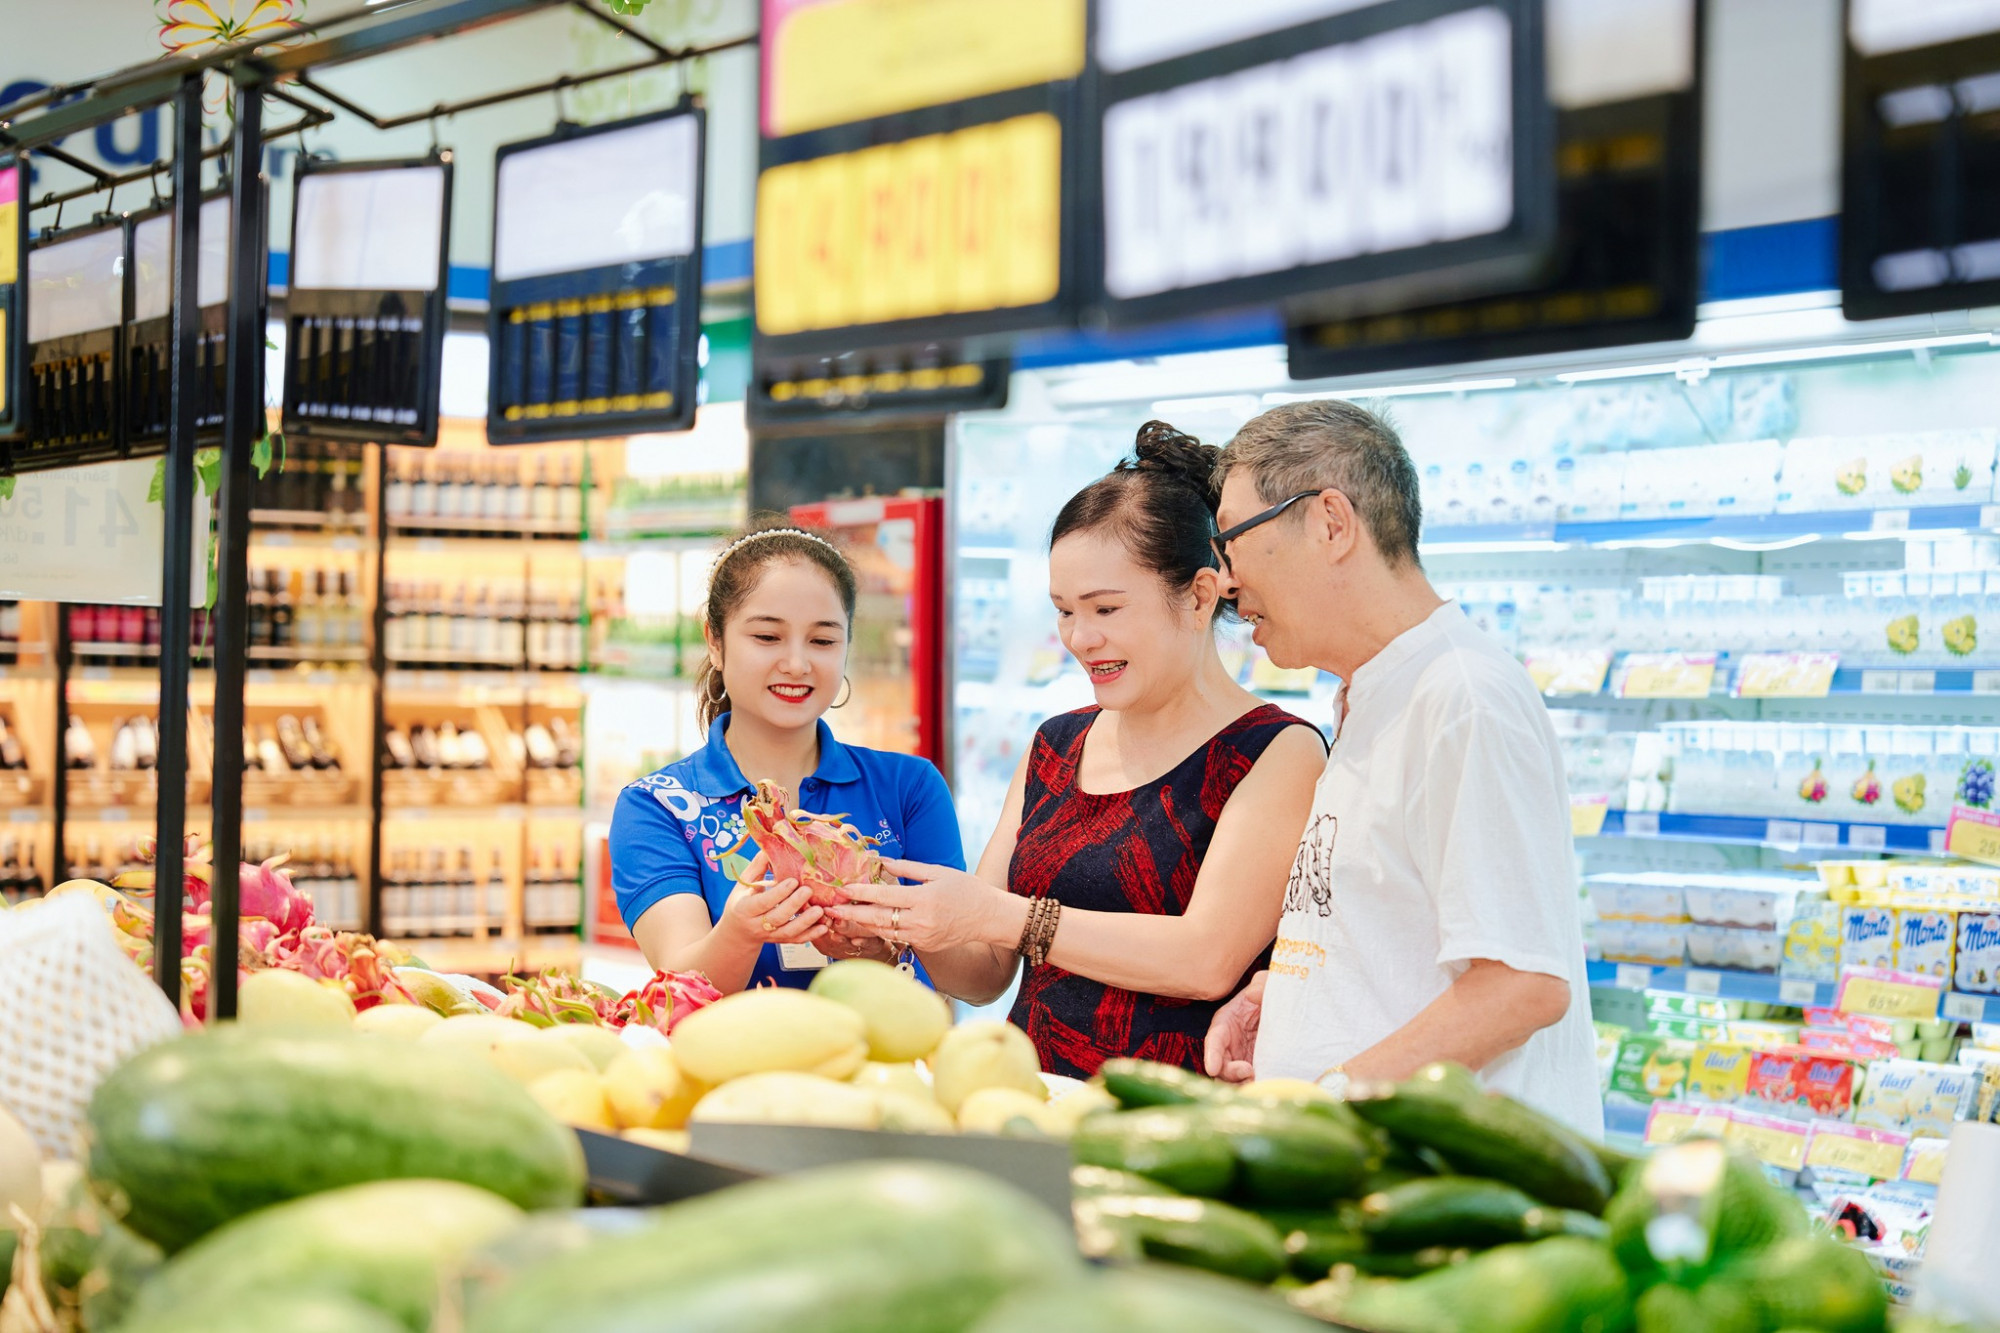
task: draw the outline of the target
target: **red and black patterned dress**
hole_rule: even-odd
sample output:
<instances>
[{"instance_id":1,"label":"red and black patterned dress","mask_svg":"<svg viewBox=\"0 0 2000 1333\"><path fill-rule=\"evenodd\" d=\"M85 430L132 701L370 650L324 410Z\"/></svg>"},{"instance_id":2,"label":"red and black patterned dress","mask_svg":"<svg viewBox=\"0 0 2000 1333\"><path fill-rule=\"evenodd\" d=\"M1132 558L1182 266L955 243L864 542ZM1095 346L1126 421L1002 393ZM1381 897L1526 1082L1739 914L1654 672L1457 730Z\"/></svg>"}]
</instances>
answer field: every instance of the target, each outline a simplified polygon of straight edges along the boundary
<instances>
[{"instance_id":1,"label":"red and black patterned dress","mask_svg":"<svg viewBox=\"0 0 2000 1333\"><path fill-rule=\"evenodd\" d=\"M1310 725L1273 704L1250 709L1159 779L1125 792L1095 795L1077 787L1077 772L1087 732L1100 710L1092 706L1050 719L1038 729L1027 768L1023 812L1009 873L1010 891L1030 897L1052 896L1068 908L1108 912L1184 914L1225 802L1274 738L1288 726ZM1109 986L1046 964L1028 971L1009 1018L1034 1040L1044 1071L1087 1079L1108 1058L1130 1056L1200 1070L1206 1033L1220 1002L1166 997Z\"/></svg>"}]
</instances>

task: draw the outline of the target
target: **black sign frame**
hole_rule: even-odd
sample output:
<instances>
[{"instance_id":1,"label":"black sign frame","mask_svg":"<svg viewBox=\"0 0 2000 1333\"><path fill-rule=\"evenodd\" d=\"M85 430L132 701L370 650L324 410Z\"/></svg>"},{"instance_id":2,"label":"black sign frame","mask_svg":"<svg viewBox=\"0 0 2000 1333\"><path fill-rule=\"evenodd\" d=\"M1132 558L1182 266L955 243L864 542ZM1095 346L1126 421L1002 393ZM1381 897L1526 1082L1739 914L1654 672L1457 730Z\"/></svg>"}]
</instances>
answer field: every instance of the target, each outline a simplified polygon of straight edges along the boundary
<instances>
[{"instance_id":1,"label":"black sign frame","mask_svg":"<svg viewBox=\"0 0 2000 1333\"><path fill-rule=\"evenodd\" d=\"M1978 113L1991 143L1980 157L1985 169L1968 160L1965 109L1951 90L1964 79L2000 73L2000 31L1871 57L1856 51L1851 37L1852 0L1842 4L1843 43L1841 209L1839 268L1843 316L1857 321L2000 304L2000 276L1967 280L1948 278L1936 283L1897 290L1880 286L1875 273L1876 261L1888 255L1936 250L1942 259L1964 240L1965 193L1976 177L1991 183L2000 173L2000 108ZM1935 125L1936 139L1930 145L1928 189L1900 187L1888 174L1886 135L1877 109L1884 94L1932 86L1953 99L1952 111ZM1931 214L1925 245L1885 247L1881 240L1892 209L1913 195L1922 197ZM1984 185L1988 214L2000 221L2000 198L1993 197L2000 184ZM1991 236L1977 239L2000 244L2000 224Z\"/></svg>"},{"instance_id":2,"label":"black sign frame","mask_svg":"<svg viewBox=\"0 0 2000 1333\"><path fill-rule=\"evenodd\" d=\"M1287 323L1288 372L1293 379L1311 379L1674 341L1693 335L1701 286L1701 164L1704 4L1696 3L1694 84L1683 90L1558 111L1557 160L1579 145L1591 145L1591 156L1608 156L1655 138L1662 147L1657 171L1571 173L1559 168L1558 243L1548 278L1533 287L1342 321ZM1605 282L1606 270L1636 259L1646 270L1621 283ZM1642 304L1648 286L1654 301Z\"/></svg>"},{"instance_id":3,"label":"black sign frame","mask_svg":"<svg viewBox=\"0 0 2000 1333\"><path fill-rule=\"evenodd\" d=\"M25 153L8 157L0 170L16 175L16 208L14 234L6 239L12 243L16 260L16 282L0 285L0 317L5 319L4 343L0 345L0 402L0 440L24 439L31 429L32 405L26 332L28 259L29 170Z\"/></svg>"},{"instance_id":4,"label":"black sign frame","mask_svg":"<svg viewBox=\"0 0 2000 1333\"><path fill-rule=\"evenodd\" d=\"M286 296L286 341L282 402L282 431L297 438L432 447L437 443L443 338L446 331L454 164L448 151L416 158L339 162L300 158L295 179L290 243L292 268ZM383 292L349 289L301 289L297 284L299 201L307 178L325 174L375 172L399 169L430 169L443 171L442 211L435 286L429 292ZM389 310L390 303L401 304L408 297L420 324L412 351L417 360L402 370L402 379L414 388L416 423L360 421L301 411L303 349L313 346L303 335L306 320L320 320L337 341L344 323L388 317L409 319L410 309ZM349 347L350 367L359 359L355 351L359 329ZM337 365L339 355L337 342L331 352Z\"/></svg>"},{"instance_id":5,"label":"black sign frame","mask_svg":"<svg viewBox=\"0 0 2000 1333\"><path fill-rule=\"evenodd\" d=\"M34 253L88 237L117 234L120 239L119 319L115 325L57 337L40 343L29 341L24 360L31 398L28 432L8 445L9 471L17 474L119 459L126 456L124 339L131 312L129 219L121 215L66 229L36 239L21 258L27 297L22 303L24 320L32 297L31 261ZM102 358L105 371L103 429L84 436L68 433L53 441L47 432L63 419L53 409L53 400L45 401L43 377L36 374L36 366L83 357Z\"/></svg>"},{"instance_id":6,"label":"black sign frame","mask_svg":"<svg viewBox=\"0 0 2000 1333\"><path fill-rule=\"evenodd\" d=\"M126 262L128 278L126 335L125 339L127 456L150 456L165 452L171 400L171 303L168 314L141 321L136 312L136 244L141 226L163 216L169 220L170 236L174 205L170 199L130 214ZM198 308L197 359L200 387L196 408L197 441L204 446L222 442L226 399L227 294L221 303ZM155 428L147 428L142 403L148 385L157 382ZM226 180L202 195L201 206L230 199L231 186ZM160 359L152 366L141 366L142 350L156 348ZM170 299L173 279L170 265L168 284Z\"/></svg>"},{"instance_id":7,"label":"black sign frame","mask_svg":"<svg viewBox=\"0 0 2000 1333\"><path fill-rule=\"evenodd\" d=\"M748 424L765 431L834 429L943 418L955 412L1002 409L1008 400L1012 361L1007 355L974 356L961 344L934 344L916 348L874 349L831 357L755 362L745 401Z\"/></svg>"},{"instance_id":8,"label":"black sign frame","mask_svg":"<svg viewBox=\"0 0 2000 1333\"><path fill-rule=\"evenodd\" d=\"M1060 132L1058 282L1055 296L1041 303L768 335L756 325L753 293L753 362L841 356L859 349L908 349L938 344L967 343L975 360L1002 353L1013 334L1074 326L1082 308L1081 233L1083 219L1100 216L1095 188L1083 169L1085 78L1028 86L760 142L758 177L776 167L1047 112L1056 119Z\"/></svg>"},{"instance_id":9,"label":"black sign frame","mask_svg":"<svg viewBox=\"0 0 2000 1333\"><path fill-rule=\"evenodd\" d=\"M488 308L489 388L486 433L490 444L501 445L687 430L694 424L699 395L700 314L705 234L706 109L685 95L675 107L590 127L563 123L546 136L501 145L496 152L494 178L493 272L497 274L499 176L501 166L509 155L686 116L695 118L694 244L688 255L508 280L492 279ZM637 296L642 289L665 286L675 291L673 372L668 404L620 410L558 414L552 402L547 416L528 416L528 409L505 399L504 392L516 375L505 365L512 339L510 327L531 338L524 313L528 308L561 303L605 304L602 310L580 309L556 317L578 321L579 357L591 339L591 314L604 314L608 325L618 318L612 305L622 296ZM520 377L526 377L532 356L523 347L517 352ZM555 327L550 333L560 347L562 332ZM524 319L509 321L512 311L523 311Z\"/></svg>"},{"instance_id":10,"label":"black sign frame","mask_svg":"<svg viewBox=\"0 0 2000 1333\"><path fill-rule=\"evenodd\" d=\"M1498 8L1511 24L1515 217L1505 229L1479 236L1323 262L1132 297L1114 297L1103 284L1110 234L1100 223L1093 263L1092 309L1109 324L1121 326L1190 318L1243 307L1270 306L1298 312L1315 296L1333 292L1377 310L1433 296L1443 284L1489 289L1529 277L1544 265L1556 238L1556 185L1552 162L1553 117L1547 94L1543 0L1391 0L1121 72L1099 71L1091 123L1093 216L1104 218L1103 145L1105 114L1117 104L1476 9Z\"/></svg>"}]
</instances>

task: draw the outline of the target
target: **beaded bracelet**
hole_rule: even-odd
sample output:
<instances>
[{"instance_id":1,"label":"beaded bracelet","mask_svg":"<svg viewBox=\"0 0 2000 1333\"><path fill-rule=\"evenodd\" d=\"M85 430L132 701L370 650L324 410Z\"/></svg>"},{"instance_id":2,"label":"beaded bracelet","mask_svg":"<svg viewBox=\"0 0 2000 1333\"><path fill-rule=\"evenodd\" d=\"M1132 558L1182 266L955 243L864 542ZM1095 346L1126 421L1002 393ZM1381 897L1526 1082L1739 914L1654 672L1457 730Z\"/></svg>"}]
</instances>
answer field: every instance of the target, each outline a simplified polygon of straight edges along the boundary
<instances>
[{"instance_id":1,"label":"beaded bracelet","mask_svg":"<svg viewBox=\"0 0 2000 1333\"><path fill-rule=\"evenodd\" d=\"M1022 956L1031 967L1038 967L1044 964L1052 947L1060 916L1061 902L1044 897L1031 900L1029 913L1016 952Z\"/></svg>"}]
</instances>

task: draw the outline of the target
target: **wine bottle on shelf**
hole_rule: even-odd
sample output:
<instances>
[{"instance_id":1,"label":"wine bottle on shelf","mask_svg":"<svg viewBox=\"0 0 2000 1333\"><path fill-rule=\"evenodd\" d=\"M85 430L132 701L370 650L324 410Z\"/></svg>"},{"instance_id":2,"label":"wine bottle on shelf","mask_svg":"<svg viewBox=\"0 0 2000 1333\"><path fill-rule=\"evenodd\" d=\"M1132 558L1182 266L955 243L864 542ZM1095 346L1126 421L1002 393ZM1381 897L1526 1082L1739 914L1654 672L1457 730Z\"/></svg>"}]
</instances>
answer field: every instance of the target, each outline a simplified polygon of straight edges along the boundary
<instances>
[{"instance_id":1,"label":"wine bottle on shelf","mask_svg":"<svg viewBox=\"0 0 2000 1333\"><path fill-rule=\"evenodd\" d=\"M531 722L525 730L524 739L529 763L536 768L550 768L555 766L559 755L556 745L547 728L539 722Z\"/></svg>"},{"instance_id":2,"label":"wine bottle on shelf","mask_svg":"<svg viewBox=\"0 0 2000 1333\"><path fill-rule=\"evenodd\" d=\"M422 906L413 925L413 931L423 937L433 937L445 933L452 889L451 877L446 864L446 851L441 847L432 847L424 887L426 891Z\"/></svg>"},{"instance_id":3,"label":"wine bottle on shelf","mask_svg":"<svg viewBox=\"0 0 2000 1333\"><path fill-rule=\"evenodd\" d=\"M441 767L441 758L435 737L429 728L421 723L411 728L410 739L412 749L419 766L429 769L437 769Z\"/></svg>"},{"instance_id":4,"label":"wine bottle on shelf","mask_svg":"<svg viewBox=\"0 0 2000 1333\"><path fill-rule=\"evenodd\" d=\"M146 608L134 605L117 607L117 640L120 646L119 660L126 666L141 666L146 664L144 650L145 640Z\"/></svg>"},{"instance_id":5,"label":"wine bottle on shelf","mask_svg":"<svg viewBox=\"0 0 2000 1333\"><path fill-rule=\"evenodd\" d=\"M560 485L557 499L558 517L566 533L580 532L582 523L583 497L581 482L581 473L574 455L565 453L562 460Z\"/></svg>"},{"instance_id":6,"label":"wine bottle on shelf","mask_svg":"<svg viewBox=\"0 0 2000 1333\"><path fill-rule=\"evenodd\" d=\"M459 489L457 483L455 463L449 458L441 456L433 460L432 503L432 517L441 524L453 523L459 516Z\"/></svg>"},{"instance_id":7,"label":"wine bottle on shelf","mask_svg":"<svg viewBox=\"0 0 2000 1333\"><path fill-rule=\"evenodd\" d=\"M12 771L24 770L27 766L24 752L19 740L4 718L0 716L0 769Z\"/></svg>"},{"instance_id":8,"label":"wine bottle on shelf","mask_svg":"<svg viewBox=\"0 0 2000 1333\"><path fill-rule=\"evenodd\" d=\"M485 928L490 935L502 935L506 932L509 891L503 869L501 853L496 849L492 854L489 871L484 888L484 908Z\"/></svg>"},{"instance_id":9,"label":"wine bottle on shelf","mask_svg":"<svg viewBox=\"0 0 2000 1333\"><path fill-rule=\"evenodd\" d=\"M475 727L468 726L457 735L462 768L483 770L490 767L491 756L489 747L483 734Z\"/></svg>"},{"instance_id":10,"label":"wine bottle on shelf","mask_svg":"<svg viewBox=\"0 0 2000 1333\"><path fill-rule=\"evenodd\" d=\"M400 452L390 448L385 459L384 468L385 473L383 507L385 517L393 520L405 518L409 514L411 485L408 465Z\"/></svg>"},{"instance_id":11,"label":"wine bottle on shelf","mask_svg":"<svg viewBox=\"0 0 2000 1333\"><path fill-rule=\"evenodd\" d=\"M87 770L96 767L97 756L94 742L88 729L77 715L70 713L65 732L65 750L67 767L74 770Z\"/></svg>"},{"instance_id":12,"label":"wine bottle on shelf","mask_svg":"<svg viewBox=\"0 0 2000 1333\"><path fill-rule=\"evenodd\" d=\"M113 734L109 758L109 768L115 771L129 771L137 768L137 744L131 721L127 719L115 719L113 726Z\"/></svg>"},{"instance_id":13,"label":"wine bottle on shelf","mask_svg":"<svg viewBox=\"0 0 2000 1333\"><path fill-rule=\"evenodd\" d=\"M324 569L315 569L309 572L301 571L294 572L293 599L292 642L303 658L317 657L323 645L321 604L324 596Z\"/></svg>"},{"instance_id":14,"label":"wine bottle on shelf","mask_svg":"<svg viewBox=\"0 0 2000 1333\"><path fill-rule=\"evenodd\" d=\"M399 849L386 860L381 888L381 916L380 927L384 935L393 937L406 935L406 908L408 889L408 853Z\"/></svg>"},{"instance_id":15,"label":"wine bottle on shelf","mask_svg":"<svg viewBox=\"0 0 2000 1333\"><path fill-rule=\"evenodd\" d=\"M48 887L37 865L36 858L36 850L33 843L28 842L25 852L25 860L17 879L17 887L23 899L40 897L44 895Z\"/></svg>"},{"instance_id":16,"label":"wine bottle on shelf","mask_svg":"<svg viewBox=\"0 0 2000 1333\"><path fill-rule=\"evenodd\" d=\"M554 767L568 769L577 767L580 757L580 738L564 717L552 716L547 727L556 752Z\"/></svg>"},{"instance_id":17,"label":"wine bottle on shelf","mask_svg":"<svg viewBox=\"0 0 2000 1333\"><path fill-rule=\"evenodd\" d=\"M0 839L0 901L11 907L22 901L27 896L22 882L17 860L15 839L10 836Z\"/></svg>"},{"instance_id":18,"label":"wine bottle on shelf","mask_svg":"<svg viewBox=\"0 0 2000 1333\"><path fill-rule=\"evenodd\" d=\"M408 506L405 517L418 522L436 517L435 490L431 460L427 457L408 459L411 475Z\"/></svg>"},{"instance_id":19,"label":"wine bottle on shelf","mask_svg":"<svg viewBox=\"0 0 2000 1333\"><path fill-rule=\"evenodd\" d=\"M302 720L302 738L310 753L310 763L315 770L338 770L340 766L338 756L324 735L315 717L309 714Z\"/></svg>"},{"instance_id":20,"label":"wine bottle on shelf","mask_svg":"<svg viewBox=\"0 0 2000 1333\"><path fill-rule=\"evenodd\" d=\"M504 485L505 497L505 517L511 522L519 522L531 518L532 501L529 489L523 483L520 464L518 458L509 458L506 463L507 471Z\"/></svg>"},{"instance_id":21,"label":"wine bottle on shelf","mask_svg":"<svg viewBox=\"0 0 2000 1333\"><path fill-rule=\"evenodd\" d=\"M505 522L508 516L508 498L507 489L502 480L502 464L495 460L485 469L481 488L479 510L481 518L496 527Z\"/></svg>"},{"instance_id":22,"label":"wine bottle on shelf","mask_svg":"<svg viewBox=\"0 0 2000 1333\"><path fill-rule=\"evenodd\" d=\"M247 772L264 770L262 756L251 729L245 726L242 739L243 749L243 768Z\"/></svg>"},{"instance_id":23,"label":"wine bottle on shelf","mask_svg":"<svg viewBox=\"0 0 2000 1333\"><path fill-rule=\"evenodd\" d=\"M271 643L274 648L290 648L295 646L294 632L298 592L302 582L302 572L294 570L287 576L284 571L273 569L270 574L271 620Z\"/></svg>"},{"instance_id":24,"label":"wine bottle on shelf","mask_svg":"<svg viewBox=\"0 0 2000 1333\"><path fill-rule=\"evenodd\" d=\"M247 642L250 647L268 647L271 643L271 613L270 596L262 569L251 569L249 573L247 600Z\"/></svg>"},{"instance_id":25,"label":"wine bottle on shelf","mask_svg":"<svg viewBox=\"0 0 2000 1333\"><path fill-rule=\"evenodd\" d=\"M392 725L386 729L385 742L391 766L398 769L406 770L415 769L418 765L411 742L403 731Z\"/></svg>"},{"instance_id":26,"label":"wine bottle on shelf","mask_svg":"<svg viewBox=\"0 0 2000 1333\"><path fill-rule=\"evenodd\" d=\"M458 516L462 521L476 522L482 518L482 502L480 494L479 469L476 460L467 459L460 463L457 475L457 485L458 493L456 505Z\"/></svg>"},{"instance_id":27,"label":"wine bottle on shelf","mask_svg":"<svg viewBox=\"0 0 2000 1333\"><path fill-rule=\"evenodd\" d=\"M439 766L445 769L457 769L464 766L459 744L459 733L455 724L448 719L438 727L435 733L439 759Z\"/></svg>"},{"instance_id":28,"label":"wine bottle on shelf","mask_svg":"<svg viewBox=\"0 0 2000 1333\"><path fill-rule=\"evenodd\" d=\"M559 516L560 503L550 482L547 455L538 455L536 459L533 486L530 497L530 518L539 524L553 523Z\"/></svg>"},{"instance_id":29,"label":"wine bottle on shelf","mask_svg":"<svg viewBox=\"0 0 2000 1333\"><path fill-rule=\"evenodd\" d=\"M540 934L546 908L547 880L540 846L529 848L524 878L524 895L523 906L524 934Z\"/></svg>"},{"instance_id":30,"label":"wine bottle on shelf","mask_svg":"<svg viewBox=\"0 0 2000 1333\"><path fill-rule=\"evenodd\" d=\"M262 769L267 773L277 775L290 771L290 767L270 725L264 724L258 728L255 744Z\"/></svg>"},{"instance_id":31,"label":"wine bottle on shelf","mask_svg":"<svg viewBox=\"0 0 2000 1333\"><path fill-rule=\"evenodd\" d=\"M458 861L452 877L452 933L463 936L471 936L477 933L479 915L480 885L475 868L473 850L469 845L459 848Z\"/></svg>"},{"instance_id":32,"label":"wine bottle on shelf","mask_svg":"<svg viewBox=\"0 0 2000 1333\"><path fill-rule=\"evenodd\" d=\"M302 728L296 716L288 713L277 718L276 727L277 742L289 769L296 772L314 768L312 751L305 740Z\"/></svg>"},{"instance_id":33,"label":"wine bottle on shelf","mask_svg":"<svg viewBox=\"0 0 2000 1333\"><path fill-rule=\"evenodd\" d=\"M156 767L158 754L158 735L156 718L146 715L140 715L132 719L131 725L134 741L135 768L142 771L150 771Z\"/></svg>"}]
</instances>

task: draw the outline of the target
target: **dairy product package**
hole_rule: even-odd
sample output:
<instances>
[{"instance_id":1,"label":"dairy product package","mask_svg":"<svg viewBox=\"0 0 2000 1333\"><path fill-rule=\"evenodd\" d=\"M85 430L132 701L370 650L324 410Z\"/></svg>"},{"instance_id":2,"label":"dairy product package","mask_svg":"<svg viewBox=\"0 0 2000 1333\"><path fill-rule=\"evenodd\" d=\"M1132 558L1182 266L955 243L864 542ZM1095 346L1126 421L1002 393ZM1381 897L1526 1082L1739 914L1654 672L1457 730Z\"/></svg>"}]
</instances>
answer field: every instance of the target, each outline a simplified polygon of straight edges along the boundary
<instances>
[{"instance_id":1,"label":"dairy product package","mask_svg":"<svg viewBox=\"0 0 2000 1333\"><path fill-rule=\"evenodd\" d=\"M1800 1105L1814 1117L1844 1121L1851 1113L1855 1086L1859 1076L1859 1068L1855 1062L1833 1054L1801 1051L1797 1057L1794 1080Z\"/></svg>"},{"instance_id":2,"label":"dairy product package","mask_svg":"<svg viewBox=\"0 0 2000 1333\"><path fill-rule=\"evenodd\" d=\"M1959 912L1952 984L1955 990L1986 994L2000 994L2000 912L1973 912ZM1977 1024L1974 1033L1975 1044L1982 1044L1979 1028L1995 1028L1995 1041L2000 1044L2000 1025Z\"/></svg>"},{"instance_id":3,"label":"dairy product package","mask_svg":"<svg viewBox=\"0 0 2000 1333\"><path fill-rule=\"evenodd\" d=\"M1727 1043L1709 1041L1697 1045L1689 1072L1686 1093L1689 1099L1725 1105L1734 1104L1747 1094L1754 1053L1745 1047Z\"/></svg>"},{"instance_id":4,"label":"dairy product package","mask_svg":"<svg viewBox=\"0 0 2000 1333\"><path fill-rule=\"evenodd\" d=\"M1657 966L1677 966L1685 963L1686 945L1686 926L1676 924L1645 921L1602 920L1592 923L1591 936L1602 958L1608 961L1642 963Z\"/></svg>"},{"instance_id":5,"label":"dairy product package","mask_svg":"<svg viewBox=\"0 0 2000 1333\"><path fill-rule=\"evenodd\" d=\"M1630 1034L1620 1044L1610 1078L1609 1091L1637 1103L1644 1103L1677 1096L1684 1090L1694 1047L1689 1043L1643 1034Z\"/></svg>"},{"instance_id":6,"label":"dairy product package","mask_svg":"<svg viewBox=\"0 0 2000 1333\"><path fill-rule=\"evenodd\" d=\"M1723 1040L1729 1023L1719 1019L1656 1017L1648 1019L1648 1032L1659 1037L1691 1042L1710 1042Z\"/></svg>"},{"instance_id":7,"label":"dairy product package","mask_svg":"<svg viewBox=\"0 0 2000 1333\"><path fill-rule=\"evenodd\" d=\"M1953 977L1953 963L1957 929L1956 913L1946 910L1898 907L1894 909L1896 941L1894 969L1903 972L1937 977L1950 982Z\"/></svg>"},{"instance_id":8,"label":"dairy product package","mask_svg":"<svg viewBox=\"0 0 2000 1333\"><path fill-rule=\"evenodd\" d=\"M1952 1125L1971 1111L1978 1080L1976 1072L1962 1067L1907 1060L1878 1060L1869 1066L1866 1082L1855 1103L1853 1119L1856 1124L1941 1137L1948 1136Z\"/></svg>"},{"instance_id":9,"label":"dairy product package","mask_svg":"<svg viewBox=\"0 0 2000 1333\"><path fill-rule=\"evenodd\" d=\"M1799 1101L1797 1081L1799 1059L1791 1053L1753 1049L1742 1102L1767 1113L1805 1119L1805 1112Z\"/></svg>"},{"instance_id":10,"label":"dairy product package","mask_svg":"<svg viewBox=\"0 0 2000 1333\"><path fill-rule=\"evenodd\" d=\"M1730 1042L1747 1046L1754 1050L1762 1051L1797 1045L1801 1031L1800 1024L1769 1021L1746 1021L1729 1022L1726 1027L1725 1038Z\"/></svg>"},{"instance_id":11,"label":"dairy product package","mask_svg":"<svg viewBox=\"0 0 2000 1333\"><path fill-rule=\"evenodd\" d=\"M1690 925L1687 929L1688 958L1691 965L1764 973L1776 973L1782 960L1785 936L1774 930L1704 925Z\"/></svg>"},{"instance_id":12,"label":"dairy product package","mask_svg":"<svg viewBox=\"0 0 2000 1333\"><path fill-rule=\"evenodd\" d=\"M1647 991L1646 995L1648 1015L1654 1017L1688 1017L1721 1020L1741 1020L1745 1013L1745 1001L1731 999L1707 998L1673 992Z\"/></svg>"},{"instance_id":13,"label":"dairy product package","mask_svg":"<svg viewBox=\"0 0 2000 1333\"><path fill-rule=\"evenodd\" d=\"M1648 875L1594 875L1586 880L1593 910L1600 920L1627 920L1681 922L1687 919L1682 887L1678 882L1651 882L1655 877Z\"/></svg>"},{"instance_id":14,"label":"dairy product package","mask_svg":"<svg viewBox=\"0 0 2000 1333\"><path fill-rule=\"evenodd\" d=\"M1842 910L1842 936L1840 966L1844 968L1868 967L1889 969L1895 966L1896 925L1894 909L1886 907L1847 907Z\"/></svg>"},{"instance_id":15,"label":"dairy product package","mask_svg":"<svg viewBox=\"0 0 2000 1333\"><path fill-rule=\"evenodd\" d=\"M1899 1177L1906 1181L1934 1186L1940 1183L1949 1142L1948 1138L1928 1136L1913 1136L1909 1142Z\"/></svg>"},{"instance_id":16,"label":"dairy product package","mask_svg":"<svg viewBox=\"0 0 2000 1333\"><path fill-rule=\"evenodd\" d=\"M1842 908L1829 899L1815 896L1801 899L1785 932L1780 974L1788 978L1827 982L1837 980L1840 963L1842 936Z\"/></svg>"},{"instance_id":17,"label":"dairy product package","mask_svg":"<svg viewBox=\"0 0 2000 1333\"><path fill-rule=\"evenodd\" d=\"M1784 880L1768 877L1734 876L1691 876L1683 892L1689 919L1701 924L1781 930L1789 923L1801 890L1810 886L1812 881Z\"/></svg>"}]
</instances>

